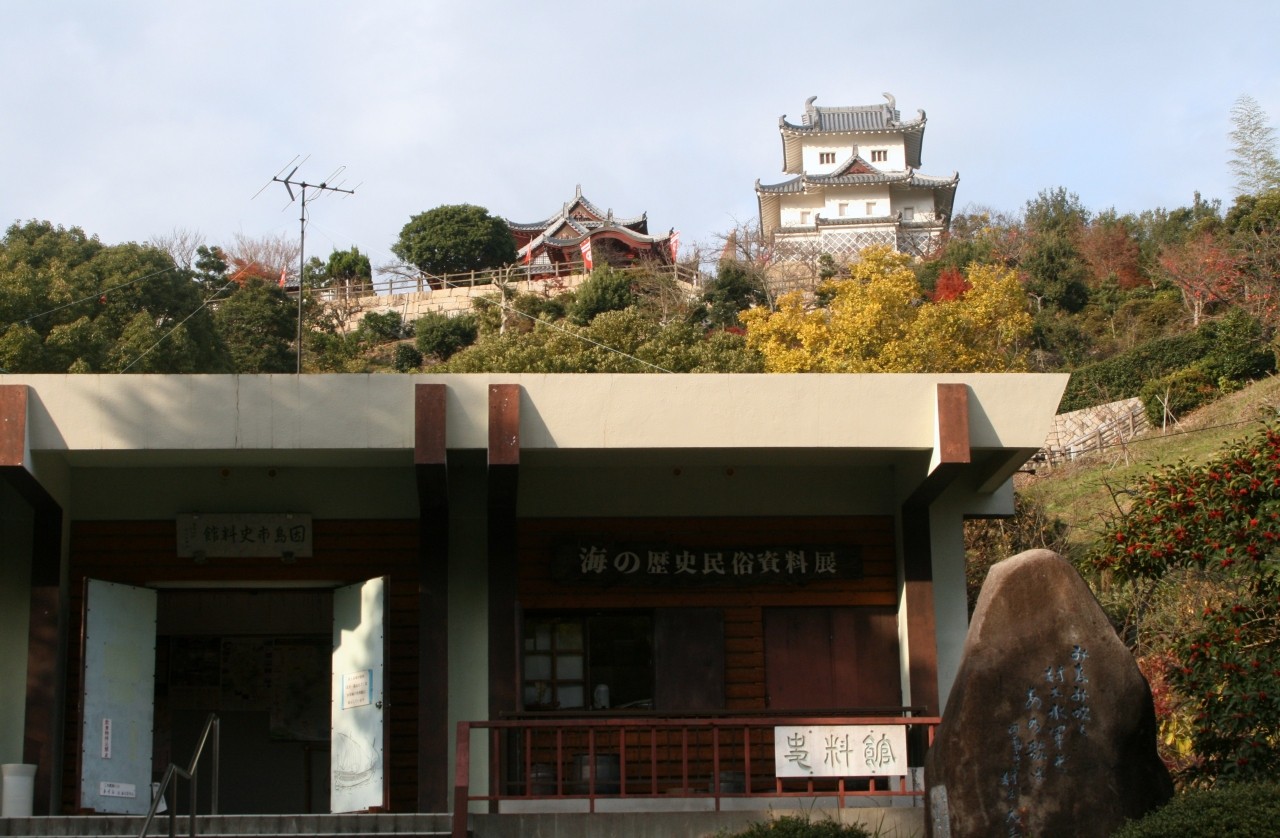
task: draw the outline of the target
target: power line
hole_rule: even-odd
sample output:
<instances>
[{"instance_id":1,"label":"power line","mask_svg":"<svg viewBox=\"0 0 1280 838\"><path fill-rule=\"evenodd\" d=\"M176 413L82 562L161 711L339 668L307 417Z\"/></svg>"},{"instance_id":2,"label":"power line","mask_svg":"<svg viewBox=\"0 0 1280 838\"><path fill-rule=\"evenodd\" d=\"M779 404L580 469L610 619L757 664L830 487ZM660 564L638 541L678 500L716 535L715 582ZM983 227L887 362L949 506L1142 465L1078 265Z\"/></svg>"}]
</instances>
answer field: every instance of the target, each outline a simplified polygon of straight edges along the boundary
<instances>
[{"instance_id":1,"label":"power line","mask_svg":"<svg viewBox=\"0 0 1280 838\"><path fill-rule=\"evenodd\" d=\"M147 349L120 371L121 373L128 372L134 365L162 343L180 327L206 307L224 291L236 281L232 279L216 290L208 297L202 301L201 305L176 324Z\"/></svg>"},{"instance_id":2,"label":"power line","mask_svg":"<svg viewBox=\"0 0 1280 838\"><path fill-rule=\"evenodd\" d=\"M21 320L14 321L6 325L6 330L14 326L28 323L33 320L61 310L96 298L100 299L109 293L136 283L148 280L180 269L176 267L168 268L104 289L83 297L29 316Z\"/></svg>"}]
</instances>

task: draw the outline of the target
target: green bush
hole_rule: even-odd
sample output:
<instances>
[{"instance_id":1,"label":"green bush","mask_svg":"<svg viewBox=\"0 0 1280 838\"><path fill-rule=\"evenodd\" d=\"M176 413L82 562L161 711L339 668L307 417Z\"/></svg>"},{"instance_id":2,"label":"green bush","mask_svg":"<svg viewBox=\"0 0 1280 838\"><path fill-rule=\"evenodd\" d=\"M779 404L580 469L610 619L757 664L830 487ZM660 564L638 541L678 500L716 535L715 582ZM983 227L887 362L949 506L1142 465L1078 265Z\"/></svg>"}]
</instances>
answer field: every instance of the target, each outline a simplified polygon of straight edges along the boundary
<instances>
[{"instance_id":1,"label":"green bush","mask_svg":"<svg viewBox=\"0 0 1280 838\"><path fill-rule=\"evenodd\" d=\"M875 838L863 825L841 823L831 819L816 819L798 816L784 816L773 820L755 823L740 831L731 833L725 832L720 833L721 838Z\"/></svg>"},{"instance_id":2,"label":"green bush","mask_svg":"<svg viewBox=\"0 0 1280 838\"><path fill-rule=\"evenodd\" d=\"M413 346L402 342L395 347L393 366L397 372L411 372L420 368L424 359L423 354Z\"/></svg>"},{"instance_id":3,"label":"green bush","mask_svg":"<svg viewBox=\"0 0 1280 838\"><path fill-rule=\"evenodd\" d=\"M1211 790L1192 790L1179 795L1168 804L1138 821L1130 822L1112 834L1112 838L1255 838L1259 836L1276 835L1280 828L1280 784L1272 783L1241 784L1224 785Z\"/></svg>"},{"instance_id":4,"label":"green bush","mask_svg":"<svg viewBox=\"0 0 1280 838\"><path fill-rule=\"evenodd\" d=\"M377 312L372 311L365 314L355 332L363 342L371 344L379 344L399 339L404 329L403 317L396 311Z\"/></svg>"},{"instance_id":5,"label":"green bush","mask_svg":"<svg viewBox=\"0 0 1280 838\"><path fill-rule=\"evenodd\" d=\"M464 314L453 317L440 313L430 313L418 319L414 325L416 348L423 356L432 357L440 361L446 360L463 348L475 342L478 332L477 318L470 314Z\"/></svg>"},{"instance_id":6,"label":"green bush","mask_svg":"<svg viewBox=\"0 0 1280 838\"><path fill-rule=\"evenodd\" d=\"M1152 426L1158 428L1163 426L1166 405L1173 418L1181 419L1189 412L1216 399L1222 392L1215 382L1199 365L1180 370L1147 383L1139 393L1146 415Z\"/></svg>"},{"instance_id":7,"label":"green bush","mask_svg":"<svg viewBox=\"0 0 1280 838\"><path fill-rule=\"evenodd\" d=\"M569 319L578 325L587 325L598 315L607 311L624 310L638 301L633 286L632 278L628 274L609 267L597 268L578 288L573 303L568 312Z\"/></svg>"}]
</instances>

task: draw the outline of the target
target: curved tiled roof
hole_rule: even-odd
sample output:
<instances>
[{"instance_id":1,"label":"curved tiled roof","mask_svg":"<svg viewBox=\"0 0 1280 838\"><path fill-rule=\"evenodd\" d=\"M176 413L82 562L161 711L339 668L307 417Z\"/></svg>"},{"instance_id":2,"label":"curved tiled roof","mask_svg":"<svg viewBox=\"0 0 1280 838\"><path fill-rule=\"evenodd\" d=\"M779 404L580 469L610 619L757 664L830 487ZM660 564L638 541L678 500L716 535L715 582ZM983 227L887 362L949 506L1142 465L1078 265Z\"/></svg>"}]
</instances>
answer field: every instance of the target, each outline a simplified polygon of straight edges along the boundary
<instances>
[{"instance_id":1,"label":"curved tiled roof","mask_svg":"<svg viewBox=\"0 0 1280 838\"><path fill-rule=\"evenodd\" d=\"M611 210L603 210L583 196L581 185L576 185L574 198L570 201L565 202L559 212L543 220L534 222L516 222L506 219L507 226L514 232L531 233L545 232L558 227L566 221L570 221L584 230L606 223L628 228L643 234L647 233L647 213L627 218L615 218Z\"/></svg>"},{"instance_id":2,"label":"curved tiled roof","mask_svg":"<svg viewBox=\"0 0 1280 838\"><path fill-rule=\"evenodd\" d=\"M867 132L908 130L917 125L923 126L926 118L923 110L918 111L919 117L911 122L903 123L893 95L885 93L887 103L874 105L835 107L820 107L813 104L817 97L812 95L805 103L805 113L800 124L788 123L784 114L779 120L780 128L811 134L830 132Z\"/></svg>"},{"instance_id":3,"label":"curved tiled roof","mask_svg":"<svg viewBox=\"0 0 1280 838\"><path fill-rule=\"evenodd\" d=\"M927 120L924 110L919 110L917 119L903 122L892 95L885 92L886 104L838 107L820 107L813 104L817 97L812 95L805 103L805 112L799 124L788 122L785 115L779 117L779 129L783 139L784 171L795 173L800 171L800 142L803 138L835 134L902 134L908 166L920 166L924 130Z\"/></svg>"},{"instance_id":4,"label":"curved tiled roof","mask_svg":"<svg viewBox=\"0 0 1280 838\"><path fill-rule=\"evenodd\" d=\"M765 185L756 180L756 190L758 194L798 194L818 188L829 186L884 184L899 184L913 187L928 188L940 188L955 187L959 180L958 172L949 178L945 178L918 174L913 168L899 172L884 172L849 174L811 175L800 175L778 184Z\"/></svg>"}]
</instances>

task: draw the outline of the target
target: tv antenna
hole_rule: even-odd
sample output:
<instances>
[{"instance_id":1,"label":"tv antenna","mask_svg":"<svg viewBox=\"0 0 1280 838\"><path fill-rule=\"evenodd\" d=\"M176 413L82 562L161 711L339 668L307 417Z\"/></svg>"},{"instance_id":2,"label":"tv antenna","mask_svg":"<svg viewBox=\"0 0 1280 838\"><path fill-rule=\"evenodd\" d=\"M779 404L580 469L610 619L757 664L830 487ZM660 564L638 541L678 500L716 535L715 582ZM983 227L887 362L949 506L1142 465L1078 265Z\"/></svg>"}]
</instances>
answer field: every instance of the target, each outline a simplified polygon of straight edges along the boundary
<instances>
[{"instance_id":1,"label":"tv antenna","mask_svg":"<svg viewBox=\"0 0 1280 838\"><path fill-rule=\"evenodd\" d=\"M258 195L272 182L284 184L291 200L287 206L298 200L293 187L298 187L300 191L300 250L299 255L297 325L297 373L302 374L303 341L303 315L305 260L305 233L307 217L308 189L315 191L314 200L328 193L355 194L355 189L343 188L342 182L335 184L330 183L344 171L346 167L341 166L330 176L318 184L293 179L301 165L309 159L309 155L300 163L293 165L298 159L297 155L260 190ZM279 175L292 164L293 168L284 178Z\"/></svg>"}]
</instances>

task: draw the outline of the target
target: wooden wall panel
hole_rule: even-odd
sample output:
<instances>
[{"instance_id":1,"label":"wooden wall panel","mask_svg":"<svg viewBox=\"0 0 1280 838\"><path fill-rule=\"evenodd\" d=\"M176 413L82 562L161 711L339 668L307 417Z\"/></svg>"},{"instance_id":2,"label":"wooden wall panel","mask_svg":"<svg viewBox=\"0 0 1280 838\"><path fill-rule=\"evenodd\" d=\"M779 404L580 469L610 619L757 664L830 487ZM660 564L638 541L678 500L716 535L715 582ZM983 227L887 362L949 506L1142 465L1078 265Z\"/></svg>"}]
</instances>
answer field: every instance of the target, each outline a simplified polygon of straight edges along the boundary
<instances>
[{"instance_id":1,"label":"wooden wall panel","mask_svg":"<svg viewBox=\"0 0 1280 838\"><path fill-rule=\"evenodd\" d=\"M174 521L72 522L71 534L70 604L68 615L70 637L67 673L68 712L65 726L63 788L64 809L78 806L78 761L80 726L81 627L83 579L91 578L136 585L166 582L206 582L212 587L239 580L303 584L316 581L349 584L377 576L389 576L387 685L388 707L387 773L392 811L415 811L418 798L418 537L417 520L351 521L315 520L313 531L314 557L299 557L294 565L262 558L212 558L202 565L176 556L176 527ZM179 761L190 755L176 754Z\"/></svg>"},{"instance_id":2,"label":"wooden wall panel","mask_svg":"<svg viewBox=\"0 0 1280 838\"><path fill-rule=\"evenodd\" d=\"M750 712L767 710L763 609L781 607L864 607L882 612L897 605L897 577L893 519L889 516L852 517L600 519L522 519L519 523L519 555L518 600L524 610L638 608L718 608L723 614L725 688L723 709ZM551 556L556 544L581 537L615 541L664 541L691 548L812 543L855 544L862 547L864 577L854 580L830 580L802 585L764 585L678 590L637 587L600 588L557 583L551 575Z\"/></svg>"}]
</instances>

